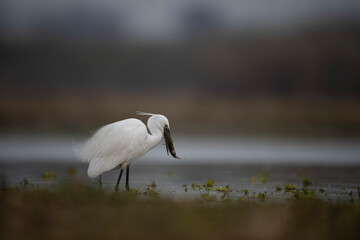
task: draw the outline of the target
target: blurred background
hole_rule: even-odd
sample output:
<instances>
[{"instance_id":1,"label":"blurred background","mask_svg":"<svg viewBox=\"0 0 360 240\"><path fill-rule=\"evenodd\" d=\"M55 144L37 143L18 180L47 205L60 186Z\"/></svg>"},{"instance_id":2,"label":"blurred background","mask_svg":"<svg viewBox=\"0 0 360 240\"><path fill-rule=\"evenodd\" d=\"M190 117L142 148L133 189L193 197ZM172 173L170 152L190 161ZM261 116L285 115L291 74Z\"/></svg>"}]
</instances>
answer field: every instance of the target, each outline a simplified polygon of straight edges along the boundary
<instances>
[{"instance_id":1,"label":"blurred background","mask_svg":"<svg viewBox=\"0 0 360 240\"><path fill-rule=\"evenodd\" d=\"M69 142L87 137L90 131L103 125L136 115L136 110L164 114L169 118L178 153L189 158L205 158L220 162L224 159L260 160L266 158L287 161L291 158L301 161L319 159L324 163L334 161L360 164L360 2L356 0L331 1L327 0L246 0L242 1L146 0L127 1L41 0L0 0L0 46L1 50L0 93L0 159L5 160L25 158L40 159L73 159ZM152 158L167 158L162 145Z\"/></svg>"}]
</instances>

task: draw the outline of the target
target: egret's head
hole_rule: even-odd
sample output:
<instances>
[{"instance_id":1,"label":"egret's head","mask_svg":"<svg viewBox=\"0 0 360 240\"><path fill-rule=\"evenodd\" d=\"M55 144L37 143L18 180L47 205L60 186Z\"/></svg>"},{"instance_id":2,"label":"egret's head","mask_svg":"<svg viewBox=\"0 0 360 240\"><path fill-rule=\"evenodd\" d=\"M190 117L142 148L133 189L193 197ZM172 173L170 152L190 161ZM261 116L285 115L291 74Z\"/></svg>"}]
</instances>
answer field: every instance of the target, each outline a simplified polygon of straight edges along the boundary
<instances>
[{"instance_id":1,"label":"egret's head","mask_svg":"<svg viewBox=\"0 0 360 240\"><path fill-rule=\"evenodd\" d=\"M168 120L165 116L158 114L156 114L149 118L148 122L148 126L150 124L154 126L160 130L163 134L166 131L170 131L169 121Z\"/></svg>"},{"instance_id":2,"label":"egret's head","mask_svg":"<svg viewBox=\"0 0 360 240\"><path fill-rule=\"evenodd\" d=\"M161 131L164 136L167 153L169 153L169 151L174 158L182 159L184 159L177 156L171 136L170 129L170 125L168 120L165 116L158 114L154 114L148 113L138 112L139 115L148 115L152 116L148 119L148 127L150 131L155 130L157 129Z\"/></svg>"},{"instance_id":3,"label":"egret's head","mask_svg":"<svg viewBox=\"0 0 360 240\"><path fill-rule=\"evenodd\" d=\"M163 134L165 131L166 128L169 132L170 130L170 125L168 119L164 116L160 114L156 114L139 112L136 114L141 115L147 115L151 116L148 120L148 127L152 129L159 129Z\"/></svg>"}]
</instances>

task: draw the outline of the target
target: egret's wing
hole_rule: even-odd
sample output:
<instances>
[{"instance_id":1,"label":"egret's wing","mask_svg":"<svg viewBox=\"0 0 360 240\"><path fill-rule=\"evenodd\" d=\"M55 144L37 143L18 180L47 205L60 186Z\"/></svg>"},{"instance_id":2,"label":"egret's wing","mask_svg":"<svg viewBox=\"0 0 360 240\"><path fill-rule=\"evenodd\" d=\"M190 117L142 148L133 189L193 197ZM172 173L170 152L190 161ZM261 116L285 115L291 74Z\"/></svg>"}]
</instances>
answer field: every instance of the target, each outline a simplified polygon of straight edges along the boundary
<instances>
[{"instance_id":1,"label":"egret's wing","mask_svg":"<svg viewBox=\"0 0 360 240\"><path fill-rule=\"evenodd\" d=\"M86 162L90 162L88 172L89 177L95 177L102 173L113 169L124 163L138 158L142 156L142 149L146 140L147 134L146 126L139 120L135 119L128 119L107 125L99 129L84 145L80 154L80 159Z\"/></svg>"}]
</instances>

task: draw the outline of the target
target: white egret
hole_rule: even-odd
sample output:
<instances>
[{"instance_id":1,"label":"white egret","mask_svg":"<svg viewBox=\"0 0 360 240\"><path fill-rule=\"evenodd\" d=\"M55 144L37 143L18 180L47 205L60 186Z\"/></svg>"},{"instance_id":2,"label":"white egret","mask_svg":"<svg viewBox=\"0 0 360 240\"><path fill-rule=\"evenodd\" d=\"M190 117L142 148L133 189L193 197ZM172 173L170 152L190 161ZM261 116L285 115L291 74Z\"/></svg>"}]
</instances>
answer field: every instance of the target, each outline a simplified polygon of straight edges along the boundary
<instances>
[{"instance_id":1,"label":"white egret","mask_svg":"<svg viewBox=\"0 0 360 240\"><path fill-rule=\"evenodd\" d=\"M121 178L124 169L126 168L126 190L129 190L129 171L130 165L136 161L161 142L164 136L165 138L167 151L174 157L180 159L176 154L170 134L170 127L168 119L164 115L148 113L137 112L138 115L147 115L151 116L147 122L147 126L140 120L133 118L127 119L109 124L102 127L79 148L78 156L81 161L89 163L88 172L88 177L93 178L99 176L99 185L101 188L101 174L111 170L121 168L119 175L114 191L118 191Z\"/></svg>"}]
</instances>

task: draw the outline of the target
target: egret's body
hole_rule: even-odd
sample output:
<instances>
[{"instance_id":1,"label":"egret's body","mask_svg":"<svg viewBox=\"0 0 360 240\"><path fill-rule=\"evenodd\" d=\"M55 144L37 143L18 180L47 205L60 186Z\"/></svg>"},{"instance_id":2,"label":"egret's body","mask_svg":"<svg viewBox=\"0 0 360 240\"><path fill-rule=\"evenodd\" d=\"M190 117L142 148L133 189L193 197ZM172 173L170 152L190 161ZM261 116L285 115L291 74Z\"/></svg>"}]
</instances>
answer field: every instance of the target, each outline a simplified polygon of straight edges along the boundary
<instances>
[{"instance_id":1,"label":"egret's body","mask_svg":"<svg viewBox=\"0 0 360 240\"><path fill-rule=\"evenodd\" d=\"M115 189L117 190L121 177L123 169L127 168L127 175L126 188L129 189L128 182L129 169L130 165L136 161L161 142L164 135L170 136L169 123L168 119L162 115L157 114L137 113L141 115L151 115L147 123L147 127L142 121L133 118L120 121L103 126L83 145L79 153L79 157L81 161L89 163L88 172L88 177L93 178L100 176L100 182L101 180L101 174L108 171L119 168L121 169L118 181ZM175 149L172 156L176 157Z\"/></svg>"}]
</instances>

